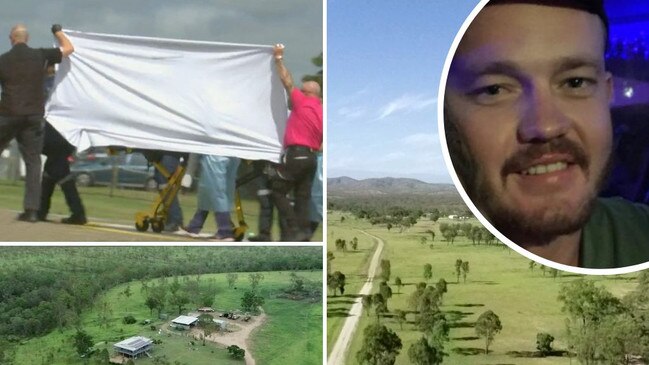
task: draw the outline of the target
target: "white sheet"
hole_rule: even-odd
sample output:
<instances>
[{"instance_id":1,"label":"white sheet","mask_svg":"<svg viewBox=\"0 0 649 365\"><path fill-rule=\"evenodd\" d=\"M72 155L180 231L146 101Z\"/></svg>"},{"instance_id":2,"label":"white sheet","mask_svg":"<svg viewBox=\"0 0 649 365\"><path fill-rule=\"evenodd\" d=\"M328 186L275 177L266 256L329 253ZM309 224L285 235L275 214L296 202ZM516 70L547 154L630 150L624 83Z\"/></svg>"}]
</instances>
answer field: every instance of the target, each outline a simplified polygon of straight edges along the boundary
<instances>
[{"instance_id":1,"label":"white sheet","mask_svg":"<svg viewBox=\"0 0 649 365\"><path fill-rule=\"evenodd\" d=\"M217 43L87 33L65 30L76 51L61 63L56 75L54 89L46 106L46 118L63 136L80 150L95 146L118 146L232 156L246 159L278 161L281 148L287 114L286 98L282 84L275 71L271 46Z\"/></svg>"}]
</instances>

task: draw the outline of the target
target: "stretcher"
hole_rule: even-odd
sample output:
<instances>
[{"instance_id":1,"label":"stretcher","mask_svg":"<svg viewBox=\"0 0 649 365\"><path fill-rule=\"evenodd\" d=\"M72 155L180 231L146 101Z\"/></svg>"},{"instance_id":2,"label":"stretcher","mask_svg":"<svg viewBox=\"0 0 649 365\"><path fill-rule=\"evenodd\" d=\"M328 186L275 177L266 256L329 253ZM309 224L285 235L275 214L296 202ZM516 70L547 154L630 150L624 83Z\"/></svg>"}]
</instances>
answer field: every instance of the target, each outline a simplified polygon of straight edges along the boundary
<instances>
[{"instance_id":1,"label":"stretcher","mask_svg":"<svg viewBox=\"0 0 649 365\"><path fill-rule=\"evenodd\" d=\"M154 200L148 211L140 211L135 214L135 226L138 231L143 232L147 231L150 227L153 232L159 233L163 231L168 217L169 207L181 188L183 178L187 169L188 154L180 154L182 158L180 163L175 171L171 172L166 169L160 162L164 153L160 151L154 151L147 150L141 151L147 159L168 182L163 189L159 190L158 195ZM235 197L235 209L237 220L237 225L233 224L235 240L242 241L248 228L245 218L243 210L239 191L239 187L258 177L261 173L253 171L238 178L236 182Z\"/></svg>"}]
</instances>

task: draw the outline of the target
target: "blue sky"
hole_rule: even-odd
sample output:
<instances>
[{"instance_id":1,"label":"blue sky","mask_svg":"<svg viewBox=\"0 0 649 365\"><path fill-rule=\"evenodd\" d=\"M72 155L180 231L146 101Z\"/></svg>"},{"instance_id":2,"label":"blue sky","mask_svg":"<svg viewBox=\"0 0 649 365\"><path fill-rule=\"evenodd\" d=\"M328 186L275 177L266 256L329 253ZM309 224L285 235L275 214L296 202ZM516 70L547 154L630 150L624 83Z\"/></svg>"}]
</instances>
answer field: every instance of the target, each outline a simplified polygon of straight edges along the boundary
<instances>
[{"instance_id":1,"label":"blue sky","mask_svg":"<svg viewBox=\"0 0 649 365\"><path fill-rule=\"evenodd\" d=\"M368 1L329 0L327 10L327 142L327 177L347 176L359 179L373 177L410 177L429 182L452 183L443 159L437 132L437 95L440 76L447 53L459 28L479 0L418 0L405 2L381 0Z\"/></svg>"}]
</instances>

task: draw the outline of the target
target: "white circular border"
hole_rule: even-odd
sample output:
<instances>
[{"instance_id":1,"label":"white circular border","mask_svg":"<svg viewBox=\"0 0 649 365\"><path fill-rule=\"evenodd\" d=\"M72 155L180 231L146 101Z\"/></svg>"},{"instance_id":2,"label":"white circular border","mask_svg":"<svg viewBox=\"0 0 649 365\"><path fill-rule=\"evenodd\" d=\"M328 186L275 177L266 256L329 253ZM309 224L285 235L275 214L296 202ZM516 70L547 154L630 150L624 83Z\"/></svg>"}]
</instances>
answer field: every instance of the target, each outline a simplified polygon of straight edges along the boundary
<instances>
[{"instance_id":1,"label":"white circular border","mask_svg":"<svg viewBox=\"0 0 649 365\"><path fill-rule=\"evenodd\" d=\"M476 6L464 22L456 36L447 55L440 80L438 95L438 131L443 154L447 169L451 176L455 186L464 201L475 216L484 226L502 242L520 254L531 260L535 261L546 266L560 270L578 274L595 275L615 275L631 273L649 268L649 262L620 268L606 269L581 268L557 263L534 254L517 245L502 234L488 221L476 207L468 196L461 183L454 169L450 156L447 144L444 126L444 107L445 89L451 63L460 41L473 20L486 4L490 0L481 0Z\"/></svg>"}]
</instances>

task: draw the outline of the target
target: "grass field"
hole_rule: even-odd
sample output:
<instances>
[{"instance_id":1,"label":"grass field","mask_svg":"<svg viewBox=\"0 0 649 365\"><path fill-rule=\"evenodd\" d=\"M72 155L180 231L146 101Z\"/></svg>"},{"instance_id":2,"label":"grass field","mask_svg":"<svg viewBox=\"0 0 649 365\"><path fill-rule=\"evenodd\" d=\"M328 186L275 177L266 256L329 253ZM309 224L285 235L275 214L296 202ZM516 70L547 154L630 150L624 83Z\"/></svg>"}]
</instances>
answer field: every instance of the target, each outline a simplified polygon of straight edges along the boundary
<instances>
[{"instance_id":1,"label":"grass field","mask_svg":"<svg viewBox=\"0 0 649 365\"><path fill-rule=\"evenodd\" d=\"M133 226L135 213L141 211L149 211L158 193L129 189L115 189L111 197L109 187L86 187L78 189L90 221L107 221ZM0 207L19 211L22 210L24 186L22 181L16 182L0 181ZM252 199L242 199L242 208L246 222L249 227L248 233L257 233L259 209L259 201ZM185 225L187 224L196 210L197 204L196 193L179 193L180 204L183 212ZM52 215L68 216L70 212L64 200L62 192L57 188L52 198L52 205L50 211ZM205 232L216 232L214 218L210 215L207 220L204 228ZM279 239L279 221L275 212L273 232L275 239ZM322 226L320 226L315 233L311 241L322 241ZM237 222L236 218L233 214L233 221Z\"/></svg>"},{"instance_id":2,"label":"grass field","mask_svg":"<svg viewBox=\"0 0 649 365\"><path fill-rule=\"evenodd\" d=\"M193 347L182 333L171 335L164 332L159 335L157 329L167 322L156 318L156 312L152 314L144 304L146 293L142 291L142 282L132 282L113 288L97 299L93 309L82 314L81 327L92 336L98 350L106 347L112 355L112 345L124 338L140 334L153 339L161 339L164 343L154 346L151 356L165 356L173 364L175 360L187 365L220 364L241 364L241 361L232 361L224 348L208 343L204 348L198 340ZM266 272L258 290L267 302L263 307L268 317L267 322L252 335L252 352L258 364L320 364L322 360L322 301L295 301L279 298L278 294L289 285L289 272ZM15 365L72 365L85 363L74 352L71 339L76 329L67 328L55 331L45 336L24 341L16 348ZM201 275L200 280L201 285L212 285L218 289L213 307L217 310L233 310L239 308L241 295L249 286L247 274L240 273L236 285L238 289L229 289L224 274ZM322 272L299 272L299 274L321 288ZM107 326L100 323L101 304L106 302L110 312L110 320ZM127 325L122 323L122 317L131 314L137 319L138 323ZM150 325L142 325L138 322L150 318L156 330L151 330ZM153 364L153 359L141 358L136 361L141 364ZM169 319L175 318L178 312L169 308L167 312ZM131 296L123 294L128 285ZM159 279L151 279L148 284L156 283ZM186 308L195 308L196 304L189 304Z\"/></svg>"},{"instance_id":3,"label":"grass field","mask_svg":"<svg viewBox=\"0 0 649 365\"><path fill-rule=\"evenodd\" d=\"M464 237L458 237L451 246L440 239L441 235L437 228L441 222L453 222L442 218L436 223L422 220L402 234L396 229L389 231L383 226L370 226L363 222L348 218L344 222L340 222L340 213L333 213L328 216L329 230L344 232L358 227L384 239L386 243L383 258L391 261L391 274L390 284L394 294L388 302L389 310L401 309L407 311L407 321L401 330L397 321L389 314L380 321L397 333L402 340L403 346L396 364L410 364L407 354L409 346L422 336L413 323L415 315L406 303L416 284L423 281L423 266L429 262L433 268L433 278L428 282L433 284L443 277L449 284L440 309L450 318L454 319L445 348L447 354L443 364L570 364L571 360L566 357L528 358L515 358L506 353L510 351L536 351L536 333L548 332L556 338L552 346L558 350L565 349L565 317L557 298L561 285L581 277L573 274L563 273L556 278L544 276L538 267L532 272L529 268L529 260L502 245L494 246L474 245ZM488 355L484 355L484 339L477 338L473 327L478 316L489 309L500 317L503 329L495 338ZM636 287L635 275L590 278L620 297ZM363 315L348 354L347 364L356 364L355 355L362 345L362 331L368 325L377 321L373 311L370 316ZM470 262L470 271L465 282L456 282L454 265L457 258ZM346 267L340 262L336 269L344 273L359 270L354 266ZM405 284L399 295L393 281L397 275ZM431 250L430 235L424 232L428 229L436 230L436 237ZM421 244L421 236L428 236L428 244ZM330 343L338 336L327 334ZM339 331L339 327L329 326L330 331ZM377 292L378 279L373 292Z\"/></svg>"}]
</instances>

